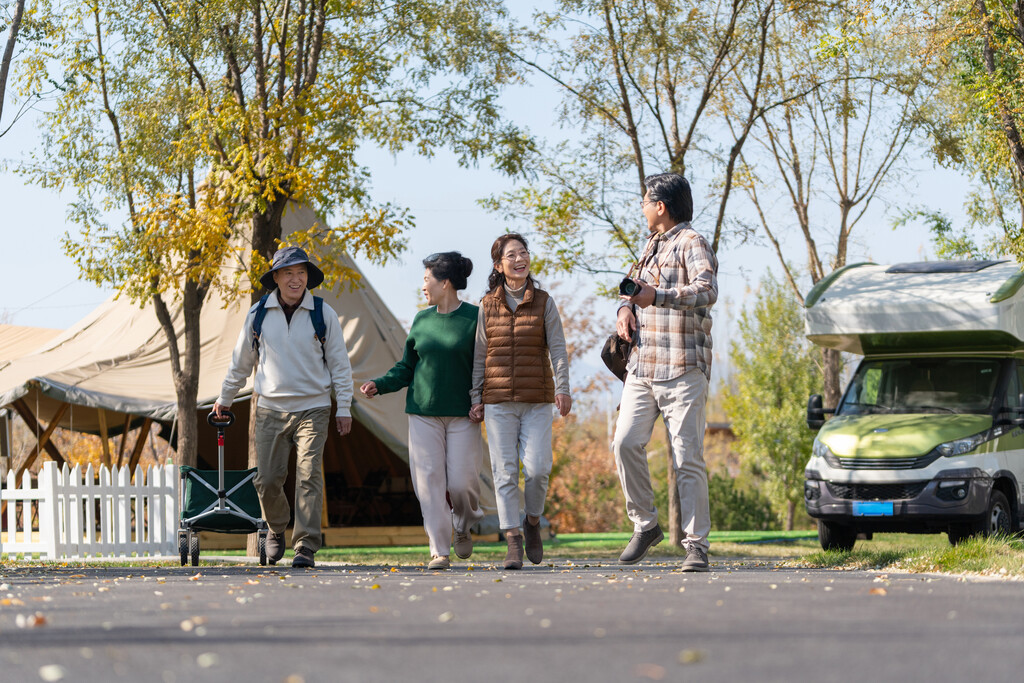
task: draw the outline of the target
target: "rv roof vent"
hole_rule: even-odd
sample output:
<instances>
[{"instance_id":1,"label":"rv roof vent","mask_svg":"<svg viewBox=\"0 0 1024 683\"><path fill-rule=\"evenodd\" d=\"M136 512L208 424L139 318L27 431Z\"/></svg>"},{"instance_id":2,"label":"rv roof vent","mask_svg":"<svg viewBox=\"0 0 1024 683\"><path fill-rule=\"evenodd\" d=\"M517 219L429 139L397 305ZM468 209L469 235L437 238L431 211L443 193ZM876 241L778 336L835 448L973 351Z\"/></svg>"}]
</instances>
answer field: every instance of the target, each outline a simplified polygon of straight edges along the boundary
<instances>
[{"instance_id":1,"label":"rv roof vent","mask_svg":"<svg viewBox=\"0 0 1024 683\"><path fill-rule=\"evenodd\" d=\"M976 272L996 264L1008 262L1008 259L1002 260L972 260L912 262L896 264L887 269L885 273L961 273Z\"/></svg>"}]
</instances>

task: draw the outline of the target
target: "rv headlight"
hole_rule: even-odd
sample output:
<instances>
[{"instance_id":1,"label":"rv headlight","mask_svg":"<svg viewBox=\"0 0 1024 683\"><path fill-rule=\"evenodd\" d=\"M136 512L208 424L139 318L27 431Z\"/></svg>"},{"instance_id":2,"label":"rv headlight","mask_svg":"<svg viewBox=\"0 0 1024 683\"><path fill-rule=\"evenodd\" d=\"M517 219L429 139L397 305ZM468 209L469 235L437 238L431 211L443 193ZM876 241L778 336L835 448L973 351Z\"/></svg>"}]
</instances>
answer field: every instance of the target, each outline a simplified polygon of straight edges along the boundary
<instances>
[{"instance_id":1,"label":"rv headlight","mask_svg":"<svg viewBox=\"0 0 1024 683\"><path fill-rule=\"evenodd\" d=\"M960 439L944 443L936 447L936 451L942 456L947 457L953 457L965 454L974 450L992 437L991 431L987 431Z\"/></svg>"},{"instance_id":2,"label":"rv headlight","mask_svg":"<svg viewBox=\"0 0 1024 683\"><path fill-rule=\"evenodd\" d=\"M828 446L818 439L816 438L813 443L812 450L812 455L815 457L819 457L828 460L835 457L833 453Z\"/></svg>"}]
</instances>

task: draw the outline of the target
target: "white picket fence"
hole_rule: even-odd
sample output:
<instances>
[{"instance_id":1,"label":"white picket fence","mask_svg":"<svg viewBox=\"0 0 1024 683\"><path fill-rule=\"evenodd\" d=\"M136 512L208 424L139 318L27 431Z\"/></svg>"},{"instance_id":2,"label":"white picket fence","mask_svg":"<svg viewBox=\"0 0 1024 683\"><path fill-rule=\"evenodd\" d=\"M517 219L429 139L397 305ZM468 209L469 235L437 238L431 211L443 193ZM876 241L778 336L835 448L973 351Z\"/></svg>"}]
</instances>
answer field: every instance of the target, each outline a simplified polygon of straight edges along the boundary
<instances>
[{"instance_id":1,"label":"white picket fence","mask_svg":"<svg viewBox=\"0 0 1024 683\"><path fill-rule=\"evenodd\" d=\"M38 476L34 481L26 471L18 488L12 471L0 491L0 500L7 506L0 522L0 552L10 557L20 555L54 560L93 557L172 556L177 554L178 500L179 477L177 468L172 465L136 469L133 481L128 467L110 469L105 466L100 467L98 480L91 465L83 472L80 467L58 469L56 463L49 461L43 464Z\"/></svg>"}]
</instances>

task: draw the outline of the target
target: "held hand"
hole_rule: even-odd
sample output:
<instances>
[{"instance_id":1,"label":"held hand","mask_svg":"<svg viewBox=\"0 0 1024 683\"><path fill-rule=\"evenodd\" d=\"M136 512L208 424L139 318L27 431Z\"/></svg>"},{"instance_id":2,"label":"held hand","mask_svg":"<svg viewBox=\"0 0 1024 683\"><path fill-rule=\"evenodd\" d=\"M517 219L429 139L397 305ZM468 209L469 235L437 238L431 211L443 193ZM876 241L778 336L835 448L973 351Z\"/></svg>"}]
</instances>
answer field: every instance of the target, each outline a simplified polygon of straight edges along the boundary
<instances>
[{"instance_id":1,"label":"held hand","mask_svg":"<svg viewBox=\"0 0 1024 683\"><path fill-rule=\"evenodd\" d=\"M561 417L566 417L571 410L572 404L571 396L567 394L557 394L555 397L555 403Z\"/></svg>"},{"instance_id":2,"label":"held hand","mask_svg":"<svg viewBox=\"0 0 1024 683\"><path fill-rule=\"evenodd\" d=\"M636 328L636 319L632 311L628 307L619 308L616 326L616 330L619 337L626 341L630 341Z\"/></svg>"},{"instance_id":3,"label":"held hand","mask_svg":"<svg viewBox=\"0 0 1024 683\"><path fill-rule=\"evenodd\" d=\"M640 291L631 297L624 296L620 296L621 299L642 308L646 308L654 303L656 292L655 288L639 280L636 281L640 286Z\"/></svg>"},{"instance_id":4,"label":"held hand","mask_svg":"<svg viewBox=\"0 0 1024 683\"><path fill-rule=\"evenodd\" d=\"M218 403L220 402L215 402L215 403L212 409L212 413L219 419L222 417L222 413L227 408Z\"/></svg>"},{"instance_id":5,"label":"held hand","mask_svg":"<svg viewBox=\"0 0 1024 683\"><path fill-rule=\"evenodd\" d=\"M479 423L483 421L484 417L484 406L481 402L472 406L469 412L469 418L471 422L475 423Z\"/></svg>"},{"instance_id":6,"label":"held hand","mask_svg":"<svg viewBox=\"0 0 1024 683\"><path fill-rule=\"evenodd\" d=\"M360 391L368 398L374 397L379 392L374 381L367 381L360 387Z\"/></svg>"},{"instance_id":7,"label":"held hand","mask_svg":"<svg viewBox=\"0 0 1024 683\"><path fill-rule=\"evenodd\" d=\"M352 428L352 418L348 417L336 416L336 425L338 432L342 437L350 433Z\"/></svg>"}]
</instances>

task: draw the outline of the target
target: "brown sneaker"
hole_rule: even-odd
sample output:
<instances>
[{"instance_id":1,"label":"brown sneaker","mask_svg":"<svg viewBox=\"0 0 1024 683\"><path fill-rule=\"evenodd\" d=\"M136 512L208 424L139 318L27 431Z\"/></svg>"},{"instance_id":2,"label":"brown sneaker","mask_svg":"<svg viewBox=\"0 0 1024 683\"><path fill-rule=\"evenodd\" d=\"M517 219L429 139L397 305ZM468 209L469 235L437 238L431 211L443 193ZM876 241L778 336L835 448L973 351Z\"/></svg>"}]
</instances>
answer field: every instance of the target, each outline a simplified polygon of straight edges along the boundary
<instances>
[{"instance_id":1,"label":"brown sneaker","mask_svg":"<svg viewBox=\"0 0 1024 683\"><path fill-rule=\"evenodd\" d=\"M285 534L267 533L265 549L268 563L274 565L283 558L285 551Z\"/></svg>"},{"instance_id":2,"label":"brown sneaker","mask_svg":"<svg viewBox=\"0 0 1024 683\"><path fill-rule=\"evenodd\" d=\"M523 564L524 548L523 536L521 533L516 535L506 534L506 538L508 546L507 554L503 564L505 570L517 570L521 569Z\"/></svg>"},{"instance_id":3,"label":"brown sneaker","mask_svg":"<svg viewBox=\"0 0 1024 683\"><path fill-rule=\"evenodd\" d=\"M315 566L314 557L314 551L300 544L295 550L292 565L293 568L312 568Z\"/></svg>"},{"instance_id":4,"label":"brown sneaker","mask_svg":"<svg viewBox=\"0 0 1024 683\"><path fill-rule=\"evenodd\" d=\"M527 558L534 564L539 564L543 559L543 546L540 529L540 522L533 526L528 520L524 520L523 530L524 532L525 553Z\"/></svg>"}]
</instances>

